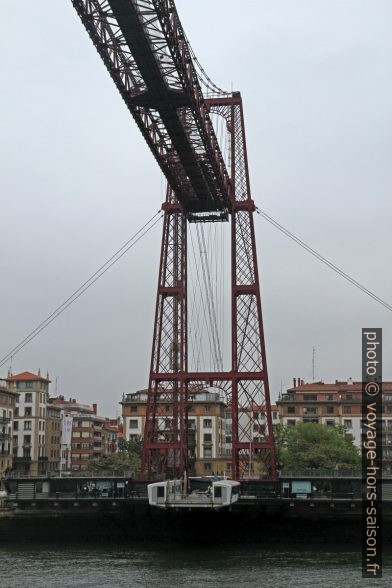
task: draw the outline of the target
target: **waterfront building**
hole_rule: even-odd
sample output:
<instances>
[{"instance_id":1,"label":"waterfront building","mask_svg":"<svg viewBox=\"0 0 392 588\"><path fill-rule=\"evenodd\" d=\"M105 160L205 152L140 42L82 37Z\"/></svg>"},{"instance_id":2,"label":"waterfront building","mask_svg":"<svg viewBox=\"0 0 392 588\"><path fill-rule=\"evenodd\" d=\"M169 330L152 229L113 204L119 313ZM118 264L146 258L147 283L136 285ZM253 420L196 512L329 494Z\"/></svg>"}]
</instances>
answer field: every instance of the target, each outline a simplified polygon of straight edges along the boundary
<instances>
[{"instance_id":1,"label":"waterfront building","mask_svg":"<svg viewBox=\"0 0 392 588\"><path fill-rule=\"evenodd\" d=\"M300 378L293 380L293 387L280 397L277 403L281 424L291 426L299 423L314 422L323 424L327 426L342 426L348 436L352 437L354 444L359 448L361 444L362 414L362 382L349 379L345 381L336 381L331 384L321 382L305 383ZM383 382L382 386L383 390L382 440L383 468L385 473L392 473L392 382Z\"/></svg>"},{"instance_id":2,"label":"waterfront building","mask_svg":"<svg viewBox=\"0 0 392 588\"><path fill-rule=\"evenodd\" d=\"M76 399L70 398L66 400L63 396L50 399L50 403L61 410L64 429L61 441L61 471L82 472L87 470L89 461L93 459L98 459L117 450L117 438L116 429L109 424L110 419L97 415L97 404L88 405L77 402Z\"/></svg>"},{"instance_id":3,"label":"waterfront building","mask_svg":"<svg viewBox=\"0 0 392 588\"><path fill-rule=\"evenodd\" d=\"M48 462L46 438L46 415L50 383L49 376L43 377L38 369L38 374L24 372L14 375L10 373L5 381L9 390L18 393L17 403L15 408L13 426L13 471L35 476L46 473Z\"/></svg>"},{"instance_id":4,"label":"waterfront building","mask_svg":"<svg viewBox=\"0 0 392 588\"><path fill-rule=\"evenodd\" d=\"M0 384L0 477L3 476L5 472L9 472L12 468L13 450L13 425L16 404L19 394L15 391L8 390L6 386Z\"/></svg>"},{"instance_id":5,"label":"waterfront building","mask_svg":"<svg viewBox=\"0 0 392 588\"><path fill-rule=\"evenodd\" d=\"M192 475L231 474L231 422L228 417L227 407L220 392L213 388L196 388L190 391L190 406L188 418L188 437L190 460L190 470ZM140 390L136 392L125 394L121 402L124 428L124 438L128 440L143 437L146 416L147 390ZM171 432L171 407L162 400L161 423L160 430Z\"/></svg>"}]
</instances>

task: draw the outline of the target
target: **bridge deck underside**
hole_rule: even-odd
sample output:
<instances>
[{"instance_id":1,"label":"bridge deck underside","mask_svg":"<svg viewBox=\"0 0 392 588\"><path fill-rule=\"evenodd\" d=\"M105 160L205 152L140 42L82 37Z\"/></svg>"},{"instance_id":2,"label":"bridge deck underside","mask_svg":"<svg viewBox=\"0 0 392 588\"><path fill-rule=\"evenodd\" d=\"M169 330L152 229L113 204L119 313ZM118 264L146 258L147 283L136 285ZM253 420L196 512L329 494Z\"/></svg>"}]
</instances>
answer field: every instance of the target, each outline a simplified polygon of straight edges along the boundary
<instances>
[{"instance_id":1,"label":"bridge deck underside","mask_svg":"<svg viewBox=\"0 0 392 588\"><path fill-rule=\"evenodd\" d=\"M165 155L166 175L186 213L192 214L192 221L227 220L228 198L217 188L208 158L202 149L197 149L197 144L200 140L191 107L192 97L180 85L171 88L163 74L154 46L148 38L138 13L133 3L122 0L109 0L110 6L145 84L139 90L127 98L128 106L140 109L147 109L159 114L159 118L170 140L173 150ZM200 213L211 213L209 217L195 217ZM176 181L171 182L171 175L176 176Z\"/></svg>"}]
</instances>

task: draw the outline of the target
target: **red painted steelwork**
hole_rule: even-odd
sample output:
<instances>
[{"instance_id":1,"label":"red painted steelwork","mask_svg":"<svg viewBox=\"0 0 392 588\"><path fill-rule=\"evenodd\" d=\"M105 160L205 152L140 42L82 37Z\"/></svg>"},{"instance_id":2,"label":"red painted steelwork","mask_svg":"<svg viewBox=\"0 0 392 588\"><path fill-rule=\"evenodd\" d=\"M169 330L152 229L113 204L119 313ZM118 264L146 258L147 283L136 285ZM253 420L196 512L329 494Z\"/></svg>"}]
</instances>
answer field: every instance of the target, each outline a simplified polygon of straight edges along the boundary
<instances>
[{"instance_id":1,"label":"red painted steelwork","mask_svg":"<svg viewBox=\"0 0 392 588\"><path fill-rule=\"evenodd\" d=\"M253 475L276 478L276 465L274 444L253 217L255 208L250 189L242 100L239 93L204 99L195 65L173 0L71 0L80 18L166 178L169 186L166 201L163 205L164 221L145 427L142 467L147 477L179 477L192 469L188 444L188 415L194 390L217 384L225 389L225 398L231 413L232 437L232 476L237 479ZM187 222L210 222L226 220L231 214L231 339L232 363L230 372L188 372L187 323ZM231 169L229 175L211 120L212 112L225 118L231 142Z\"/></svg>"},{"instance_id":2,"label":"red painted steelwork","mask_svg":"<svg viewBox=\"0 0 392 588\"><path fill-rule=\"evenodd\" d=\"M254 204L251 200L242 102L240 94L236 93L230 98L207 100L210 109L218 108L227 121L231 136L231 181L235 191L235 199L231 207L231 238L232 260L231 284L232 300L232 370L219 372L191 372L187 371L186 316L186 218L174 202L170 205L170 198L174 199L170 192L164 207L165 219L154 333L143 459L143 467L147 478L168 476L181 477L189 468L189 453L187 431L188 412L192 402L190 393L194 386L205 387L226 384L226 395L232 418L232 476L237 479L257 475L274 479L276 475L276 465L262 315L253 218ZM179 362L174 363L167 358L168 349L176 349ZM165 428L165 418L168 423L173 421L170 431ZM176 275L168 267L182 268ZM164 311L170 300L170 312ZM169 223L170 216L178 221ZM167 274L171 278L167 284ZM258 427L258 435L253 433ZM173 303L177 309L173 312Z\"/></svg>"}]
</instances>

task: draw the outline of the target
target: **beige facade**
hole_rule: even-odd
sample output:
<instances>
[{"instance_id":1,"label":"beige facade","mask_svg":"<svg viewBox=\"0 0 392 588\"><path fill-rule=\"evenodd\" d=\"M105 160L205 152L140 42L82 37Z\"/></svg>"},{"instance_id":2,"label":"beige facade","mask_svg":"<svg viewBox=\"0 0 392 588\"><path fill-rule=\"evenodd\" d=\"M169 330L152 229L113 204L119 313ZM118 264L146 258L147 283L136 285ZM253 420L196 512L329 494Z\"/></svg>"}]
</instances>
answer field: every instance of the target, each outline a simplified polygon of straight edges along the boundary
<instances>
[{"instance_id":1,"label":"beige facade","mask_svg":"<svg viewBox=\"0 0 392 588\"><path fill-rule=\"evenodd\" d=\"M46 473L48 458L46 451L46 415L49 392L49 385L50 381L48 377L42 377L39 370L38 375L30 372L25 372L15 375L10 374L5 380L9 389L20 394L16 406L13 427L13 471L28 474L33 476Z\"/></svg>"},{"instance_id":2,"label":"beige facade","mask_svg":"<svg viewBox=\"0 0 392 588\"><path fill-rule=\"evenodd\" d=\"M0 386L0 477L12 469L13 451L13 427L15 408L18 395L16 392L8 390L5 386Z\"/></svg>"},{"instance_id":3,"label":"beige facade","mask_svg":"<svg viewBox=\"0 0 392 588\"><path fill-rule=\"evenodd\" d=\"M337 381L331 384L321 382L305 383L299 379L293 382L293 387L283 394L277 403L279 410L280 422L284 425L292 426L299 423L314 422L330 426L341 426L346 430L346 435L351 436L356 446L360 448L361 442L362 416L362 383L350 380L344 381ZM382 441L383 467L385 473L392 473L392 382L383 382L382 386L383 390Z\"/></svg>"},{"instance_id":4,"label":"beige facade","mask_svg":"<svg viewBox=\"0 0 392 588\"><path fill-rule=\"evenodd\" d=\"M188 417L188 439L190 459L190 468L192 475L231 474L231 422L228 417L227 408L218 392L205 389L192 392L192 400ZM124 395L121 403L124 428L124 439L127 440L143 436L146 416L147 390L141 390L136 392ZM165 407L162 407L159 418L165 421L169 431L171 426L171 410L169 405L165 415ZM160 429L164 430L165 422L163 422Z\"/></svg>"}]
</instances>

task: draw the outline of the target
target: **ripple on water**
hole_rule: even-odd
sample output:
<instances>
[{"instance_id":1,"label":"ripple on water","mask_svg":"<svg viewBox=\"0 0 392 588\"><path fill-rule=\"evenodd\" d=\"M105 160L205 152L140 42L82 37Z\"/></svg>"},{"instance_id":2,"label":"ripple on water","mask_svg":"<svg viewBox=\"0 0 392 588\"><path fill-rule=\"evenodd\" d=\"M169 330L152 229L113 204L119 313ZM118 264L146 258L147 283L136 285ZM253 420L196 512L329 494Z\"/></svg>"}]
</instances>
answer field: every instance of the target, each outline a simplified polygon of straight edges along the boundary
<instances>
[{"instance_id":1,"label":"ripple on water","mask_svg":"<svg viewBox=\"0 0 392 588\"><path fill-rule=\"evenodd\" d=\"M174 588L181 587L198 588L211 587L256 588L268 583L268 588L312 588L321 585L325 588L390 587L392 583L392 553L384 554L384 578L378 581L362 579L360 569L360 553L350 548L305 549L293 546L274 548L256 545L226 546L209 547L147 544L112 545L106 546L75 546L71 549L60 546L2 546L0 553L0 588L47 588L91 587L98 588L145 587Z\"/></svg>"}]
</instances>

